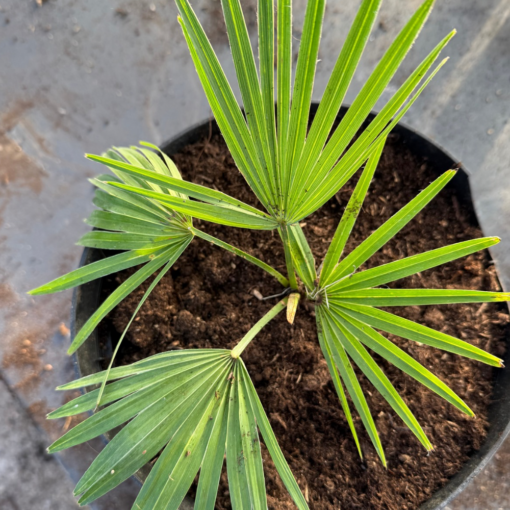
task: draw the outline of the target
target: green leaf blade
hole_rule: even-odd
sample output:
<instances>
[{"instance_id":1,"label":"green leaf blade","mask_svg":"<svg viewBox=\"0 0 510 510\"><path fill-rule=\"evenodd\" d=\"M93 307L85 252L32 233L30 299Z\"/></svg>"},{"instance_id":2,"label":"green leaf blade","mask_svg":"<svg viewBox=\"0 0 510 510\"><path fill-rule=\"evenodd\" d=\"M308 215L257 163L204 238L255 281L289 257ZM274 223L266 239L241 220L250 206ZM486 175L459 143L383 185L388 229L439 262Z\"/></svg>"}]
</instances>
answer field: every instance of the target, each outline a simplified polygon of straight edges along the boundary
<instances>
[{"instance_id":1,"label":"green leaf blade","mask_svg":"<svg viewBox=\"0 0 510 510\"><path fill-rule=\"evenodd\" d=\"M367 289L351 291L338 292L333 292L328 294L329 301L340 304L360 304L370 306L381 306L385 307L400 306L433 305L446 304L501 302L510 301L510 293L449 289L382 289Z\"/></svg>"},{"instance_id":2,"label":"green leaf blade","mask_svg":"<svg viewBox=\"0 0 510 510\"><path fill-rule=\"evenodd\" d=\"M261 449L256 422L253 412L250 400L243 382L238 379L233 383L238 385L239 403L239 416L240 430L245 461L245 467L253 510L267 510L267 503L266 490L262 462ZM242 372L239 368L237 371L237 378L243 378Z\"/></svg>"},{"instance_id":3,"label":"green leaf blade","mask_svg":"<svg viewBox=\"0 0 510 510\"><path fill-rule=\"evenodd\" d=\"M306 8L305 17L299 50L292 98L286 154L286 159L284 163L288 168L290 182L286 186L286 190L290 194L295 176L295 170L300 159L304 144L309 120L309 114L320 40L325 6L325 0L309 0Z\"/></svg>"},{"instance_id":4,"label":"green leaf blade","mask_svg":"<svg viewBox=\"0 0 510 510\"><path fill-rule=\"evenodd\" d=\"M386 140L382 139L375 147L374 151L370 157L364 170L353 192L345 209L332 241L325 257L320 276L320 285L325 286L331 283L330 277L336 266L342 254L365 199L369 187L381 156Z\"/></svg>"},{"instance_id":5,"label":"green leaf blade","mask_svg":"<svg viewBox=\"0 0 510 510\"><path fill-rule=\"evenodd\" d=\"M295 183L291 187L291 193L301 187L307 176L306 170L312 167L317 160L330 132L342 103L367 42L382 0L364 0L357 12L356 17L350 29L334 68L330 77L307 138L297 172Z\"/></svg>"},{"instance_id":6,"label":"green leaf blade","mask_svg":"<svg viewBox=\"0 0 510 510\"><path fill-rule=\"evenodd\" d=\"M327 144L318 162L320 168L330 169L352 139L374 106L416 39L432 8L434 0L426 0L410 19L393 42L366 82Z\"/></svg>"},{"instance_id":7,"label":"green leaf blade","mask_svg":"<svg viewBox=\"0 0 510 510\"><path fill-rule=\"evenodd\" d=\"M206 377L214 365L214 361L208 363L193 368L193 364L188 364L186 372L178 371L174 373L170 372L165 375L160 376L158 381L150 385L138 389L130 395L103 409L77 425L52 444L49 449L50 453L60 451L85 442L121 425L129 420L145 409L165 398L166 406L179 401L179 389L183 387L190 391L199 386L199 377ZM194 378L196 381L195 386L189 384Z\"/></svg>"},{"instance_id":8,"label":"green leaf blade","mask_svg":"<svg viewBox=\"0 0 510 510\"><path fill-rule=\"evenodd\" d=\"M216 500L226 448L227 426L228 407L230 395L230 388L227 388L224 399L220 394L221 401L220 408L216 416L201 468L200 475L195 501L194 510L209 510L214 508Z\"/></svg>"},{"instance_id":9,"label":"green leaf blade","mask_svg":"<svg viewBox=\"0 0 510 510\"><path fill-rule=\"evenodd\" d=\"M146 250L163 248L176 242L176 236L171 237L162 235L156 237L148 236L141 234L129 234L121 232L93 231L83 235L76 244L80 246L99 249L114 250ZM184 230L180 233L179 237L186 236L190 234Z\"/></svg>"},{"instance_id":10,"label":"green leaf blade","mask_svg":"<svg viewBox=\"0 0 510 510\"><path fill-rule=\"evenodd\" d=\"M241 366L242 380L245 385L246 392L249 397L257 422L258 427L264 440L266 446L278 472L285 486L299 510L308 510L308 505L294 477L277 441L266 414L247 371L243 361L240 360Z\"/></svg>"},{"instance_id":11,"label":"green leaf blade","mask_svg":"<svg viewBox=\"0 0 510 510\"><path fill-rule=\"evenodd\" d=\"M462 242L408 257L356 273L349 277L331 285L330 289L333 291L340 290L357 290L379 286L407 277L471 254L490 247L500 242L500 239L496 237L486 237Z\"/></svg>"},{"instance_id":12,"label":"green leaf blade","mask_svg":"<svg viewBox=\"0 0 510 510\"><path fill-rule=\"evenodd\" d=\"M448 183L455 175L457 171L451 170L444 173L388 220L340 262L331 275L331 280L335 281L352 273L375 253L390 239L414 218Z\"/></svg>"},{"instance_id":13,"label":"green leaf blade","mask_svg":"<svg viewBox=\"0 0 510 510\"><path fill-rule=\"evenodd\" d=\"M350 329L364 345L384 358L398 368L453 405L466 414L474 418L474 414L464 401L449 388L446 384L415 360L411 356L366 324L337 310L337 311L345 321L346 327Z\"/></svg>"},{"instance_id":14,"label":"green leaf blade","mask_svg":"<svg viewBox=\"0 0 510 510\"><path fill-rule=\"evenodd\" d=\"M276 129L274 88L275 46L274 0L258 1L258 24L259 46L259 63L260 81L264 114L265 126L265 131L267 135L270 158L270 163L268 167L270 170L274 184L276 197L275 197L281 209L282 203L280 173L278 168L277 157L277 138Z\"/></svg>"},{"instance_id":15,"label":"green leaf blade","mask_svg":"<svg viewBox=\"0 0 510 510\"><path fill-rule=\"evenodd\" d=\"M99 181L92 180L92 184L97 183L103 189L97 189L93 200L93 204L100 209L113 213L152 223L159 226L169 218L161 211L155 210L152 204L141 196L138 204L135 196L135 200L130 200L129 194L120 190L107 185ZM110 194L112 190L116 195ZM171 216L169 211L168 216Z\"/></svg>"},{"instance_id":16,"label":"green leaf blade","mask_svg":"<svg viewBox=\"0 0 510 510\"><path fill-rule=\"evenodd\" d=\"M429 452L433 449L432 445L415 417L382 370L373 359L355 335L346 327L344 322L340 315L332 313L333 319L346 340L343 345L349 355L368 379L417 438Z\"/></svg>"},{"instance_id":17,"label":"green leaf blade","mask_svg":"<svg viewBox=\"0 0 510 510\"><path fill-rule=\"evenodd\" d=\"M292 51L292 0L277 0L277 125L278 167L279 177L283 194L282 198L285 202L285 197L288 192L288 187L290 172L286 163L287 159L287 153L289 130L291 99Z\"/></svg>"},{"instance_id":18,"label":"green leaf blade","mask_svg":"<svg viewBox=\"0 0 510 510\"><path fill-rule=\"evenodd\" d=\"M151 370L136 372L121 376L123 378L105 386L102 403L104 405L117 401L135 392L158 383L169 374L169 364L167 360L163 365ZM47 415L47 419L56 419L75 415L94 410L99 392L99 388L87 392L74 399ZM206 364L211 362L211 357L200 356L199 361L195 359L188 359L181 363L180 366L176 365L171 368L172 377L176 377L184 371L193 370ZM103 379L106 377L111 380L110 374L121 366L108 371L101 372ZM129 367L133 368L134 364ZM97 381L100 382L99 376Z\"/></svg>"},{"instance_id":19,"label":"green leaf blade","mask_svg":"<svg viewBox=\"0 0 510 510\"><path fill-rule=\"evenodd\" d=\"M258 154L259 164L259 179L263 182L274 207L278 199L276 189L276 170L273 166L274 160L274 153L270 143L271 135L267 130L265 111L261 90L248 32L239 0L223 0L221 1L234 63L250 133ZM263 33L264 37L269 34Z\"/></svg>"},{"instance_id":20,"label":"green leaf blade","mask_svg":"<svg viewBox=\"0 0 510 510\"><path fill-rule=\"evenodd\" d=\"M198 74L215 118L235 161L237 166L259 199L270 212L271 210L270 191L264 182L259 177L262 172L255 147L245 120L226 77L207 37L194 12L187 0L177 0L176 3L181 16L179 20Z\"/></svg>"},{"instance_id":21,"label":"green leaf blade","mask_svg":"<svg viewBox=\"0 0 510 510\"><path fill-rule=\"evenodd\" d=\"M332 353L330 348L324 337L324 330L322 314L316 314L317 330L320 346L326 361L327 365L344 413L346 417L352 435L356 444L357 449L361 459L363 459L363 455L357 433L354 424L348 401L347 400L341 379L336 368Z\"/></svg>"},{"instance_id":22,"label":"green leaf blade","mask_svg":"<svg viewBox=\"0 0 510 510\"><path fill-rule=\"evenodd\" d=\"M177 211L203 220L234 227L261 230L271 230L277 227L277 223L274 219L264 217L250 213L239 208L215 205L196 201L185 200L160 193L126 185L115 183L114 186L142 196L153 198Z\"/></svg>"},{"instance_id":23,"label":"green leaf blade","mask_svg":"<svg viewBox=\"0 0 510 510\"><path fill-rule=\"evenodd\" d=\"M230 355L230 351L223 349L188 349L190 350L167 351L152 356L126 366L113 367L108 374L108 381L118 380L129 376L136 375L153 371L163 368L174 368L185 366L188 362L212 359L228 358ZM73 390L93 386L101 383L107 371L105 370L100 372L88 375L57 387L58 391Z\"/></svg>"},{"instance_id":24,"label":"green leaf blade","mask_svg":"<svg viewBox=\"0 0 510 510\"><path fill-rule=\"evenodd\" d=\"M414 322L376 308L360 305L343 304L341 308L342 312L379 330L402 337L409 340L415 341L485 363L492 366L502 367L502 360L464 341Z\"/></svg>"},{"instance_id":25,"label":"green leaf blade","mask_svg":"<svg viewBox=\"0 0 510 510\"><path fill-rule=\"evenodd\" d=\"M118 168L130 174L144 179L170 191L178 192L180 198L185 200L187 196L212 204L223 205L229 205L268 219L268 215L257 209L224 193L201 185L186 181L181 178L176 178L172 176L164 175L133 165L122 162L118 162L102 156L90 155L86 155L91 160L105 164L111 167Z\"/></svg>"},{"instance_id":26,"label":"green leaf blade","mask_svg":"<svg viewBox=\"0 0 510 510\"><path fill-rule=\"evenodd\" d=\"M300 221L320 207L328 200L341 188L369 157L373 143L378 139L386 137L419 97L447 60L443 60L425 80L420 87L419 84L438 57L442 50L455 34L452 30L423 61L397 91L365 130L343 154L339 153L340 159L329 172L328 167L321 167L317 164L306 183L301 188L301 192L296 194L293 207L290 215L293 221Z\"/></svg>"},{"instance_id":27,"label":"green leaf blade","mask_svg":"<svg viewBox=\"0 0 510 510\"><path fill-rule=\"evenodd\" d=\"M387 463L382 445L366 399L344 347L344 339L341 331L334 322L328 310L320 306L321 319L325 340L328 345L331 352L337 368L360 417L382 463L386 467Z\"/></svg>"},{"instance_id":28,"label":"green leaf blade","mask_svg":"<svg viewBox=\"0 0 510 510\"><path fill-rule=\"evenodd\" d=\"M214 426L215 421L221 409L221 403L225 400L225 396L219 403L214 396L214 392L209 392L209 394L199 402L171 439L151 471L135 502L141 508L150 508L156 510L165 510L169 508L178 508L186 495L202 463ZM216 382L215 390L224 393L227 383L224 372L221 379Z\"/></svg>"},{"instance_id":29,"label":"green leaf blade","mask_svg":"<svg viewBox=\"0 0 510 510\"><path fill-rule=\"evenodd\" d=\"M76 335L68 350L69 355L74 353L78 348L89 336L98 324L104 317L107 313L151 275L165 264L171 260L176 261L189 244L192 238L191 237L175 243L161 253L153 257L152 260L132 275L107 298L103 303L91 316Z\"/></svg>"},{"instance_id":30,"label":"green leaf blade","mask_svg":"<svg viewBox=\"0 0 510 510\"><path fill-rule=\"evenodd\" d=\"M83 505L90 503L116 486L127 478L158 453L161 448L179 431L188 418L193 417L198 407L205 406L213 397L217 382L225 373L227 365L223 362L218 364L207 376L199 379L199 384L193 392L180 394L180 399L173 405L171 415L165 400L161 399L140 413L121 430L97 457L77 485L74 494L82 494L79 503Z\"/></svg>"},{"instance_id":31,"label":"green leaf blade","mask_svg":"<svg viewBox=\"0 0 510 510\"><path fill-rule=\"evenodd\" d=\"M165 228L171 227L162 223L159 225L146 221L137 219L131 217L105 211L96 210L84 221L89 225L96 228L104 230L124 232L132 234L151 236L161 236L165 234Z\"/></svg>"},{"instance_id":32,"label":"green leaf blade","mask_svg":"<svg viewBox=\"0 0 510 510\"><path fill-rule=\"evenodd\" d=\"M135 250L114 255L79 268L48 283L29 291L29 295L40 295L58 292L84 284L96 279L149 261L152 257L163 252L165 248L154 248L146 250Z\"/></svg>"},{"instance_id":33,"label":"green leaf blade","mask_svg":"<svg viewBox=\"0 0 510 510\"><path fill-rule=\"evenodd\" d=\"M247 510L251 509L254 503L251 498L246 469L246 460L243 451L242 437L241 437L239 413L240 409L239 398L239 387L237 383L239 376L239 365L237 362L234 369L229 376L232 382L231 395L231 400L229 405L226 450L227 473L229 486L230 497L233 510Z\"/></svg>"}]
</instances>

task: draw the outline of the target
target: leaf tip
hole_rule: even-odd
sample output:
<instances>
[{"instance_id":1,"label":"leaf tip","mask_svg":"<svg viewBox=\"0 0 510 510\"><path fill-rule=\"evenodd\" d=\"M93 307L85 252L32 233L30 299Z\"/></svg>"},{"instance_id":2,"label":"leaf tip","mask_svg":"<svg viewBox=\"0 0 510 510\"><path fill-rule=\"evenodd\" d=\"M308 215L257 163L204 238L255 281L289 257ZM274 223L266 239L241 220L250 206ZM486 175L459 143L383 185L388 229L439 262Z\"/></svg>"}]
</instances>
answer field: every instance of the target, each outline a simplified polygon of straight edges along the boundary
<instances>
[{"instance_id":1,"label":"leaf tip","mask_svg":"<svg viewBox=\"0 0 510 510\"><path fill-rule=\"evenodd\" d=\"M52 443L50 446L46 448L46 450L49 454L53 454L61 450L58 447L57 442Z\"/></svg>"},{"instance_id":2,"label":"leaf tip","mask_svg":"<svg viewBox=\"0 0 510 510\"><path fill-rule=\"evenodd\" d=\"M471 418L475 418L476 417L474 412L473 412L471 408L470 408L463 402L461 402L465 405L463 405L461 410L467 415Z\"/></svg>"},{"instance_id":3,"label":"leaf tip","mask_svg":"<svg viewBox=\"0 0 510 510\"><path fill-rule=\"evenodd\" d=\"M31 296L49 294L56 291L52 291L46 284L39 287L27 291L27 294Z\"/></svg>"}]
</instances>

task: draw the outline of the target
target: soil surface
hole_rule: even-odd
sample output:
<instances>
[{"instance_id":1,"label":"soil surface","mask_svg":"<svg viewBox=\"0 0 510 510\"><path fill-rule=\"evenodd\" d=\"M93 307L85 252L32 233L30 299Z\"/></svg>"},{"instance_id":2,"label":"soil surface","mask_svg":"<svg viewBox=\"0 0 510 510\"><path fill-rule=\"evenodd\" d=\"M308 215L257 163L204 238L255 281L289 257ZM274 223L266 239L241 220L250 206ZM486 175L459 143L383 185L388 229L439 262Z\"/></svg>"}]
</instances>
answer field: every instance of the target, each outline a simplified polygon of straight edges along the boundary
<instances>
[{"instance_id":1,"label":"soil surface","mask_svg":"<svg viewBox=\"0 0 510 510\"><path fill-rule=\"evenodd\" d=\"M386 362L375 357L424 428L436 449L429 455L363 375L359 377L380 434L389 465L386 470L379 461L358 416L355 420L365 459L360 459L331 381L317 340L313 306L300 306L294 325L290 326L282 313L258 335L242 355L288 462L313 510L352 509L415 509L445 483L482 444L488 427L487 410L491 397L494 368L390 335L390 339L451 386L477 414L473 420ZM259 301L255 294L266 296L280 292L283 288L262 270L197 238L144 304L120 352L119 364L129 363L164 350L197 347L231 348L277 300ZM432 170L427 163L414 157L395 134L389 138L362 212L346 249L350 251L436 177L438 169ZM472 211L447 187L421 214L365 264L369 267L482 235ZM392 308L392 312L465 340L496 355L503 355L509 319L505 306L493 304L458 305ZM253 205L257 205L219 135L181 150L174 158L185 179L216 188ZM500 290L494 267L485 251L397 282L394 287ZM196 226L249 252L285 272L283 252L277 232L240 230L195 221ZM357 176L326 205L302 223L317 261L321 261L356 181ZM125 300L103 323L101 337L118 337L150 282L145 283ZM295 508L264 450L268 505L272 509ZM216 508L230 509L226 472L222 476ZM108 293L134 270L128 270L108 280L103 292Z\"/></svg>"}]
</instances>

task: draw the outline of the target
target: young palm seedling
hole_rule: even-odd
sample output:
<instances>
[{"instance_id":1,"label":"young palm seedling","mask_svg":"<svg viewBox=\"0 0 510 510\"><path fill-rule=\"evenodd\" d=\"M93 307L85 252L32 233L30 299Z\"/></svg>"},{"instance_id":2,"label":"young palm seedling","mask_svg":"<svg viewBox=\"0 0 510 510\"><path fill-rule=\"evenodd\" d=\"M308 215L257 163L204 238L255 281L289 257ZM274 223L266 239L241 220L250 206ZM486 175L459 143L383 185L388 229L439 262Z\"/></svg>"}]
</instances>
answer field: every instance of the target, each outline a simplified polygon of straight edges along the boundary
<instances>
[{"instance_id":1,"label":"young palm seedling","mask_svg":"<svg viewBox=\"0 0 510 510\"><path fill-rule=\"evenodd\" d=\"M275 19L273 0L258 0L258 69L238 0L221 0L244 109L243 113L204 32L188 0L177 0L181 27L214 116L238 168L264 208L258 209L213 189L182 180L173 162L149 143L139 148L114 148L102 156L87 156L112 170L91 180L97 188L94 202L98 209L86 221L95 228L78 242L85 247L116 250L121 252L72 272L31 292L43 294L70 288L124 269L144 264L106 299L74 337L69 353L75 352L109 311L151 275L156 275L130 321L161 279L196 236L241 256L276 278L288 294L251 328L234 349L194 349L164 352L127 366L111 367L104 371L65 385L58 389L95 388L48 415L53 419L98 409L96 413L69 431L50 447L51 453L74 446L126 423L91 465L74 490L84 505L105 494L159 454L133 508L138 509L177 509L200 470L195 502L196 509L213 509L225 455L231 501L234 509L263 509L267 507L259 431L283 481L298 508L309 508L281 451L243 361L242 352L262 328L286 307L289 323L299 311L299 297L315 302L319 343L361 456L361 451L347 396L355 407L384 465L384 449L352 365L357 365L428 451L433 448L422 428L370 353L375 352L470 416L473 412L449 387L380 333L386 332L499 367L501 360L463 341L384 311L378 307L509 300L509 294L460 290L388 289L385 284L495 245L499 239L492 237L459 243L362 271L362 265L422 210L456 174L448 170L346 256L343 252L380 158L387 135L407 111L446 60L432 68L454 32L447 35L419 65L365 129L355 137L414 42L434 3L426 0L399 33L337 127L333 125L371 31L381 0L363 0L338 58L314 120L308 127L313 83L326 0L308 1L293 84L291 79L292 37L290 0L278 0ZM285 276L259 259L194 227L193 218L238 228L277 231L283 244L287 271ZM318 268L299 222L326 203L365 164L323 262ZM273 87L276 56L276 95Z\"/></svg>"}]
</instances>

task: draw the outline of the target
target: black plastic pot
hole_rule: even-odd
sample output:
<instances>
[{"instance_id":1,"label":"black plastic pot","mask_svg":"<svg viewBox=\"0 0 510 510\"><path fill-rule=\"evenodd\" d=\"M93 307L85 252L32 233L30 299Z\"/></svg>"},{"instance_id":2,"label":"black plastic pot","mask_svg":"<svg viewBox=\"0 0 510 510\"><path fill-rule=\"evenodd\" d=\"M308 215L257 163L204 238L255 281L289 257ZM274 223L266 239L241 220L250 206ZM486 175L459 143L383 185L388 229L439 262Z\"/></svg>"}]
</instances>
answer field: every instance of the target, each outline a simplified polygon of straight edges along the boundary
<instances>
[{"instance_id":1,"label":"black plastic pot","mask_svg":"<svg viewBox=\"0 0 510 510\"><path fill-rule=\"evenodd\" d=\"M489 419L490 425L487 436L480 450L473 454L458 473L441 489L436 492L430 499L421 505L420 510L439 510L443 508L457 496L487 464L510 431L510 369L495 370L494 389L492 403L489 409ZM460 168L457 176L447 185L455 191L458 200L474 212L468 174L453 157L438 145L403 124L399 124L392 132L399 135L401 140L420 158L426 158L438 175L450 168ZM86 321L98 307L101 289L101 279L76 288L73 297L71 320L71 341ZM76 365L79 376L84 376L101 371L100 361L105 355L100 348L96 331L76 353ZM170 156L178 152L189 144L197 142L209 135L211 127L214 134L220 131L215 123L204 122L182 133L164 145L162 149ZM80 265L88 264L104 257L103 251L94 249L85 249L81 261ZM147 476L151 468L147 464L135 474L136 478L142 482ZM505 366L510 366L510 343L504 358ZM346 113L347 107L343 106L339 115L341 117ZM111 439L116 433L106 433L106 439ZM312 114L316 112L317 104L312 105Z\"/></svg>"}]
</instances>

